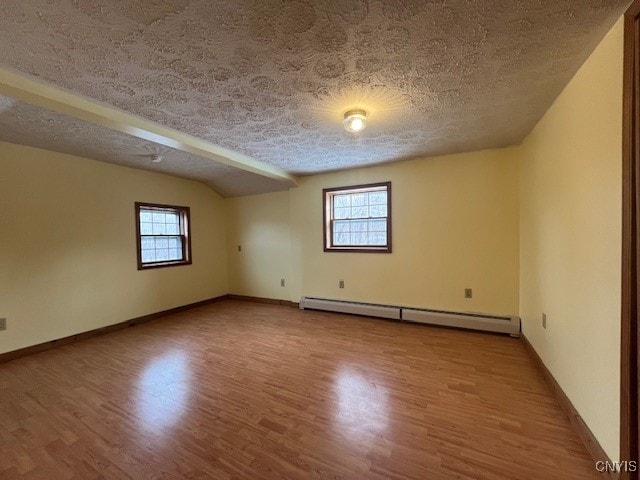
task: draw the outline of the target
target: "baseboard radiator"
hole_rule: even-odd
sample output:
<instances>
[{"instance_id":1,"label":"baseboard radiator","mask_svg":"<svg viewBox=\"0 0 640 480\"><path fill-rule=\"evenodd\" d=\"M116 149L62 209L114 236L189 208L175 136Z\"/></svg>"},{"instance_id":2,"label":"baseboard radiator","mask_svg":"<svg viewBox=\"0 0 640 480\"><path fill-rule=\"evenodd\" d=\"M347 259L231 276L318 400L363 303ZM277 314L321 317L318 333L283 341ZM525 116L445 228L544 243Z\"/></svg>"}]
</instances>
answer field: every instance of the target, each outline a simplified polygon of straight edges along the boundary
<instances>
[{"instance_id":1,"label":"baseboard radiator","mask_svg":"<svg viewBox=\"0 0 640 480\"><path fill-rule=\"evenodd\" d=\"M516 316L499 316L477 313L445 311L399 306L374 304L303 296L299 302L300 309L308 309L344 313L383 318L441 326L485 331L508 334L515 338L520 336L520 318Z\"/></svg>"}]
</instances>

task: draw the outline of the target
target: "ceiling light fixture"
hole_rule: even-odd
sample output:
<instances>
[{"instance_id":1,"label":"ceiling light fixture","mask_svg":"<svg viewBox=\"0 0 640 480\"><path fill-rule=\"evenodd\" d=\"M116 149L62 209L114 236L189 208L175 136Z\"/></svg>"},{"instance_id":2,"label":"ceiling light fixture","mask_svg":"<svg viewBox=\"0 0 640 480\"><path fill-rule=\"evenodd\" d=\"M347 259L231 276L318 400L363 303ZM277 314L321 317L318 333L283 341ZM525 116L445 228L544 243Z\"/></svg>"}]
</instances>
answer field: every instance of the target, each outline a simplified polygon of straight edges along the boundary
<instances>
[{"instance_id":1,"label":"ceiling light fixture","mask_svg":"<svg viewBox=\"0 0 640 480\"><path fill-rule=\"evenodd\" d=\"M152 154L150 157L150 158L153 163L159 163L161 162L163 158L162 155L158 154Z\"/></svg>"},{"instance_id":2,"label":"ceiling light fixture","mask_svg":"<svg viewBox=\"0 0 640 480\"><path fill-rule=\"evenodd\" d=\"M356 133L360 132L366 128L366 117L367 115L365 111L360 109L348 110L344 115L343 127L348 131L352 133Z\"/></svg>"}]
</instances>

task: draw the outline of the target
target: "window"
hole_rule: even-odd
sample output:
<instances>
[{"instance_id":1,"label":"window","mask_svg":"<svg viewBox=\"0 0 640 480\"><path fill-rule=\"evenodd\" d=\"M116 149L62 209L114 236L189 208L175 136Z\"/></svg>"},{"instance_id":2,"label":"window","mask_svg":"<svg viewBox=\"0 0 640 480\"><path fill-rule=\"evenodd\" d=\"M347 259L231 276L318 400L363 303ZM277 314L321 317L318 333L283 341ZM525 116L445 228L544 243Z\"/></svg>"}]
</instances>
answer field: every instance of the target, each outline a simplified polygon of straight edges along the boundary
<instances>
[{"instance_id":1,"label":"window","mask_svg":"<svg viewBox=\"0 0 640 480\"><path fill-rule=\"evenodd\" d=\"M372 252L391 253L391 182L326 189L323 190L324 233L324 251Z\"/></svg>"},{"instance_id":2,"label":"window","mask_svg":"<svg viewBox=\"0 0 640 480\"><path fill-rule=\"evenodd\" d=\"M136 217L138 270L142 269L191 264L191 250L189 216L190 212L189 207L185 207L151 204L136 202L135 207Z\"/></svg>"}]
</instances>

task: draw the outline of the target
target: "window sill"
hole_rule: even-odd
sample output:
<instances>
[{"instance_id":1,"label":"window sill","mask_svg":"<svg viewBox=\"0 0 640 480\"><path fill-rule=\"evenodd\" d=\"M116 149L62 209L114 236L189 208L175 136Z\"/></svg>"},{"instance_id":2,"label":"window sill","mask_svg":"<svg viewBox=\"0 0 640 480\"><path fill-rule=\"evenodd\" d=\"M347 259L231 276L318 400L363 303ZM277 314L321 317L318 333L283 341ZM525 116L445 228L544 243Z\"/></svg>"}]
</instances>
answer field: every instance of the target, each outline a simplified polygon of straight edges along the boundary
<instances>
[{"instance_id":1,"label":"window sill","mask_svg":"<svg viewBox=\"0 0 640 480\"><path fill-rule=\"evenodd\" d=\"M358 253L392 253L391 247L369 247L371 248L363 247L325 247L323 252L335 252Z\"/></svg>"},{"instance_id":2,"label":"window sill","mask_svg":"<svg viewBox=\"0 0 640 480\"><path fill-rule=\"evenodd\" d=\"M177 266L190 265L193 263L189 260L190 261L178 261L162 262L143 264L138 264L138 270L143 270L161 268Z\"/></svg>"}]
</instances>

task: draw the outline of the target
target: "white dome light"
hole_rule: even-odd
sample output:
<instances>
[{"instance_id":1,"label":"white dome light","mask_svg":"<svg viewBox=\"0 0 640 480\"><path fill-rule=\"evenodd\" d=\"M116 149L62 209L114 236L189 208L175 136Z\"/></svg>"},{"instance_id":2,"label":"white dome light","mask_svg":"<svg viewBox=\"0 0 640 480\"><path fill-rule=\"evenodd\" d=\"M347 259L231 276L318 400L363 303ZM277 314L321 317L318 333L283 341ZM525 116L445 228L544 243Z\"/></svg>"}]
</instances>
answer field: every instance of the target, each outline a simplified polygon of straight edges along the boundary
<instances>
[{"instance_id":1,"label":"white dome light","mask_svg":"<svg viewBox=\"0 0 640 480\"><path fill-rule=\"evenodd\" d=\"M349 110L344 115L343 127L348 131L352 133L356 133L360 132L366 128L366 112L363 110Z\"/></svg>"}]
</instances>

